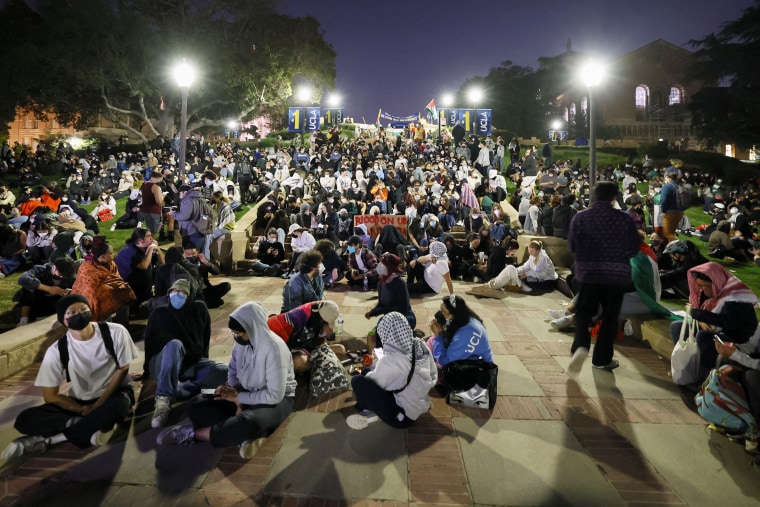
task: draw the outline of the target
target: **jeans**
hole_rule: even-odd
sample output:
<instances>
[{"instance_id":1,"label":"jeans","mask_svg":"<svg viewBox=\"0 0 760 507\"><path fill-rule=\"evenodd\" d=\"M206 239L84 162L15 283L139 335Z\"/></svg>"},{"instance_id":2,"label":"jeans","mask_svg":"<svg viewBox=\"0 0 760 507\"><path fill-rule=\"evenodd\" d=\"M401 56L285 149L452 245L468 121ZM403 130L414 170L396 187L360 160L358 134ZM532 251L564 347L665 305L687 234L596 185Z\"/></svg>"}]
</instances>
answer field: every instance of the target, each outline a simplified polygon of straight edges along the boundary
<instances>
[{"instance_id":1,"label":"jeans","mask_svg":"<svg viewBox=\"0 0 760 507\"><path fill-rule=\"evenodd\" d=\"M409 426L415 421L408 418L402 408L397 405L394 394L385 390L379 386L372 380L363 375L357 375L352 378L351 385L357 401L356 406L357 410L362 410L366 409L372 411L384 422L390 426L396 428L404 428Z\"/></svg>"},{"instance_id":2,"label":"jeans","mask_svg":"<svg viewBox=\"0 0 760 507\"><path fill-rule=\"evenodd\" d=\"M47 437L63 433L70 442L81 448L85 448L91 445L90 440L92 435L97 431L103 431L110 430L114 425L123 421L129 414L134 403L134 396L131 386L118 390L99 407L95 409L86 416L82 417L78 414L64 409L57 405L50 403L24 410L17 418L14 426L21 434ZM94 404L97 399L86 401L78 400L81 404L88 405Z\"/></svg>"},{"instance_id":3,"label":"jeans","mask_svg":"<svg viewBox=\"0 0 760 507\"><path fill-rule=\"evenodd\" d=\"M270 435L284 422L293 410L294 402L294 397L285 397L276 405L242 405L242 412L236 415L237 407L234 403L224 400L199 400L190 404L188 408L188 416L195 428L201 428L210 427L210 441L213 447L232 447L247 441Z\"/></svg>"},{"instance_id":4,"label":"jeans","mask_svg":"<svg viewBox=\"0 0 760 507\"><path fill-rule=\"evenodd\" d=\"M622 286L582 283L578 295L578 301L576 307L576 328L574 340L571 349L571 353L580 347L590 349L591 337L589 329L592 319L597 313L599 307L601 304L601 324L596 344L593 351L592 364L599 366L604 366L611 363L614 351L613 346L617 334L619 313L626 288Z\"/></svg>"},{"instance_id":5,"label":"jeans","mask_svg":"<svg viewBox=\"0 0 760 507\"><path fill-rule=\"evenodd\" d=\"M218 238L225 235L231 231L228 229L217 229L212 234L206 235L205 242L203 248L203 253L206 259L211 259L211 254L210 250L212 242L213 242Z\"/></svg>"},{"instance_id":6,"label":"jeans","mask_svg":"<svg viewBox=\"0 0 760 507\"><path fill-rule=\"evenodd\" d=\"M188 398L199 393L201 388L214 388L225 383L227 379L227 365L203 358L183 370L181 368L186 352L184 344L178 338L168 342L159 354L153 357L150 362L151 377L157 381L156 396L166 396L173 400Z\"/></svg>"}]
</instances>

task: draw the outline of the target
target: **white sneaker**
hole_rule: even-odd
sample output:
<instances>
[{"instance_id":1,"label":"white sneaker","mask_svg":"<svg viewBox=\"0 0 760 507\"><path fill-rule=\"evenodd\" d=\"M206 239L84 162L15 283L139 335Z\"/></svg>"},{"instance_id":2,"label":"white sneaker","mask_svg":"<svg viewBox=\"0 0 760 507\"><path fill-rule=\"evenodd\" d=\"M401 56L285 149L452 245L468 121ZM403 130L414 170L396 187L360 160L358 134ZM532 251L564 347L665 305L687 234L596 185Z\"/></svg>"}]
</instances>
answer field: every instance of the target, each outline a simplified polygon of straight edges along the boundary
<instances>
[{"instance_id":1,"label":"white sneaker","mask_svg":"<svg viewBox=\"0 0 760 507\"><path fill-rule=\"evenodd\" d=\"M574 375L580 372L582 368L583 364L589 353L588 348L580 347L575 350L568 366L567 371L569 374Z\"/></svg>"},{"instance_id":2,"label":"white sneaker","mask_svg":"<svg viewBox=\"0 0 760 507\"><path fill-rule=\"evenodd\" d=\"M565 311L563 310L546 309L545 312L550 318L554 320L559 319L565 316Z\"/></svg>"},{"instance_id":3,"label":"white sneaker","mask_svg":"<svg viewBox=\"0 0 760 507\"><path fill-rule=\"evenodd\" d=\"M574 323L574 315L567 315L554 320L550 321L550 325L554 328L560 330L558 329L563 329L570 326Z\"/></svg>"},{"instance_id":4,"label":"white sneaker","mask_svg":"<svg viewBox=\"0 0 760 507\"><path fill-rule=\"evenodd\" d=\"M114 424L112 428L108 430L104 431L96 431L91 437L90 442L92 446L102 446L108 443L119 425Z\"/></svg>"},{"instance_id":5,"label":"white sneaker","mask_svg":"<svg viewBox=\"0 0 760 507\"><path fill-rule=\"evenodd\" d=\"M0 458L6 461L11 459L16 458L28 453L35 452L45 452L48 446L46 437L31 435L18 438L9 443L0 455Z\"/></svg>"},{"instance_id":6,"label":"white sneaker","mask_svg":"<svg viewBox=\"0 0 760 507\"><path fill-rule=\"evenodd\" d=\"M368 410L363 410L362 412L348 416L347 421L348 426L353 429L358 430L364 429L370 424L379 420L378 416L372 412Z\"/></svg>"},{"instance_id":7,"label":"white sneaker","mask_svg":"<svg viewBox=\"0 0 760 507\"><path fill-rule=\"evenodd\" d=\"M532 292L533 289L529 286L526 284L522 284L521 288L521 292L523 292L527 293Z\"/></svg>"},{"instance_id":8,"label":"white sneaker","mask_svg":"<svg viewBox=\"0 0 760 507\"><path fill-rule=\"evenodd\" d=\"M195 435L194 427L190 424L174 426L161 431L157 436L156 441L157 445L177 445L194 443Z\"/></svg>"},{"instance_id":9,"label":"white sneaker","mask_svg":"<svg viewBox=\"0 0 760 507\"><path fill-rule=\"evenodd\" d=\"M243 442L240 446L239 450L239 454L241 458L249 460L255 456L259 450L266 440L267 439L263 437L253 440L248 440Z\"/></svg>"},{"instance_id":10,"label":"white sneaker","mask_svg":"<svg viewBox=\"0 0 760 507\"><path fill-rule=\"evenodd\" d=\"M141 228L143 227L143 223L142 221L138 221L137 228Z\"/></svg>"},{"instance_id":11,"label":"white sneaker","mask_svg":"<svg viewBox=\"0 0 760 507\"><path fill-rule=\"evenodd\" d=\"M110 231L113 232L116 230L116 224L114 224L110 227Z\"/></svg>"},{"instance_id":12,"label":"white sneaker","mask_svg":"<svg viewBox=\"0 0 760 507\"><path fill-rule=\"evenodd\" d=\"M151 428L159 428L165 426L171 407L171 399L167 396L155 396L155 406L153 416L151 423Z\"/></svg>"},{"instance_id":13,"label":"white sneaker","mask_svg":"<svg viewBox=\"0 0 760 507\"><path fill-rule=\"evenodd\" d=\"M632 336L634 333L632 322L630 320L626 320L624 323L623 328L623 332L625 336Z\"/></svg>"},{"instance_id":14,"label":"white sneaker","mask_svg":"<svg viewBox=\"0 0 760 507\"><path fill-rule=\"evenodd\" d=\"M0 279L4 279L6 276L1 270L0 273Z\"/></svg>"},{"instance_id":15,"label":"white sneaker","mask_svg":"<svg viewBox=\"0 0 760 507\"><path fill-rule=\"evenodd\" d=\"M29 317L21 317L16 327L21 327L25 325L29 324L30 320Z\"/></svg>"}]
</instances>

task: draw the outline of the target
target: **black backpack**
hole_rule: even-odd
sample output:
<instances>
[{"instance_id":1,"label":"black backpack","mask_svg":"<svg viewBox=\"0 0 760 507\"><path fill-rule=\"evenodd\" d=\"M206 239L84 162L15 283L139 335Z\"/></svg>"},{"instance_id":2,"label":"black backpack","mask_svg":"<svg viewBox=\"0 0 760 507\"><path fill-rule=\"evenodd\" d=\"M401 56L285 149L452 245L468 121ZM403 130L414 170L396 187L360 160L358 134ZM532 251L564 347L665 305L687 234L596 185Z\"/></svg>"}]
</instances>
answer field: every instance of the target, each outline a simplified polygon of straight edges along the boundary
<instances>
[{"instance_id":1,"label":"black backpack","mask_svg":"<svg viewBox=\"0 0 760 507\"><path fill-rule=\"evenodd\" d=\"M112 336L108 324L105 322L98 322L97 324L100 328L103 341L106 349L116 362L117 370L119 367L118 359L115 350ZM58 341L58 347L62 366L66 374L67 382L71 382L68 366L69 362L69 355L67 334L64 334Z\"/></svg>"}]
</instances>

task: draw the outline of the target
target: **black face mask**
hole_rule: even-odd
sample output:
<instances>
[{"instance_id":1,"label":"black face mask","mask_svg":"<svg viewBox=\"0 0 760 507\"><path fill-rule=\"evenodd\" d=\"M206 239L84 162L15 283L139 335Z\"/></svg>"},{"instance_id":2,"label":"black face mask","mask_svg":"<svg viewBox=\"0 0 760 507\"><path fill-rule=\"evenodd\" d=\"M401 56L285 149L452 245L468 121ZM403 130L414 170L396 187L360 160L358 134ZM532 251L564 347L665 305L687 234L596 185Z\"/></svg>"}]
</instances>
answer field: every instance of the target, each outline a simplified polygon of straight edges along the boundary
<instances>
[{"instance_id":1,"label":"black face mask","mask_svg":"<svg viewBox=\"0 0 760 507\"><path fill-rule=\"evenodd\" d=\"M194 264L199 264L199 259L197 256L193 256L191 257L187 257L186 260Z\"/></svg>"},{"instance_id":2,"label":"black face mask","mask_svg":"<svg viewBox=\"0 0 760 507\"><path fill-rule=\"evenodd\" d=\"M243 339L243 337L239 335L233 334L233 338L235 342L243 346L250 345L250 340L247 340Z\"/></svg>"},{"instance_id":3,"label":"black face mask","mask_svg":"<svg viewBox=\"0 0 760 507\"><path fill-rule=\"evenodd\" d=\"M86 311L75 315L68 318L67 321L68 322L67 327L72 330L81 331L90 324L91 320L91 311Z\"/></svg>"}]
</instances>

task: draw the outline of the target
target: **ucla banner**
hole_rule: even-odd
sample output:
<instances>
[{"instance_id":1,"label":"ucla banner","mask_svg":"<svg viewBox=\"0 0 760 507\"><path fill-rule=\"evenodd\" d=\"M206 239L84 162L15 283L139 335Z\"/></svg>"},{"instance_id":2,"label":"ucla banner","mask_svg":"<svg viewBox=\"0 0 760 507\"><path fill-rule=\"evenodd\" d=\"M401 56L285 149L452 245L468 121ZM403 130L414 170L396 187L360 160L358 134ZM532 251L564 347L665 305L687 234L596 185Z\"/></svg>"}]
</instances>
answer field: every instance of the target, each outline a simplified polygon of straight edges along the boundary
<instances>
[{"instance_id":1,"label":"ucla banner","mask_svg":"<svg viewBox=\"0 0 760 507\"><path fill-rule=\"evenodd\" d=\"M290 107L288 117L288 128L289 132L315 132L319 130L320 126L320 119L321 111L319 107Z\"/></svg>"},{"instance_id":2,"label":"ucla banner","mask_svg":"<svg viewBox=\"0 0 760 507\"><path fill-rule=\"evenodd\" d=\"M334 126L338 125L343 122L343 108L329 108L325 110L325 124L328 126Z\"/></svg>"},{"instance_id":3,"label":"ucla banner","mask_svg":"<svg viewBox=\"0 0 760 507\"><path fill-rule=\"evenodd\" d=\"M447 115L448 125L454 125L458 123L464 127L466 135L474 134L479 136L483 136L491 134L492 128L492 109L453 109L447 111Z\"/></svg>"},{"instance_id":4,"label":"ucla banner","mask_svg":"<svg viewBox=\"0 0 760 507\"><path fill-rule=\"evenodd\" d=\"M419 115L412 115L404 117L397 116L391 115L384 111L380 109L378 116L378 121L381 119L385 119L395 123L411 123L419 121Z\"/></svg>"},{"instance_id":5,"label":"ucla banner","mask_svg":"<svg viewBox=\"0 0 760 507\"><path fill-rule=\"evenodd\" d=\"M492 126L492 109L476 109L475 130L475 134L479 136L485 136L491 134Z\"/></svg>"}]
</instances>

